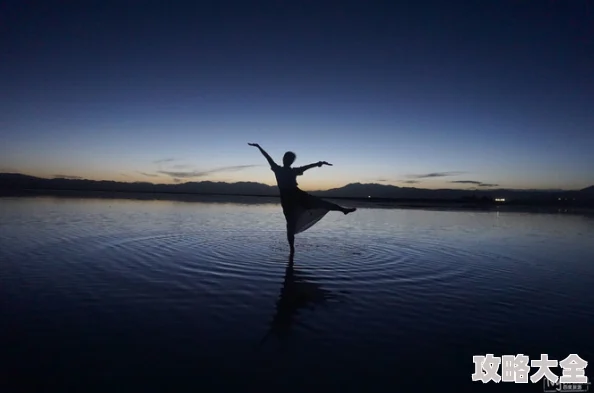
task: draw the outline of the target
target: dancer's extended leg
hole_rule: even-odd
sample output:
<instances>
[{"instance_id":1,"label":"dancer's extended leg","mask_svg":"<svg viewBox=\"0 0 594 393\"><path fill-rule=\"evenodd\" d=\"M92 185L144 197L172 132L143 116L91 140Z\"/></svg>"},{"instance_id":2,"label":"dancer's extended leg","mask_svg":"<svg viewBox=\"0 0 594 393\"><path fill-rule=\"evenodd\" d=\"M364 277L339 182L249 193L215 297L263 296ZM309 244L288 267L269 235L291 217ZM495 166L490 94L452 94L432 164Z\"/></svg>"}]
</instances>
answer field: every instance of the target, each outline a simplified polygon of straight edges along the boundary
<instances>
[{"instance_id":1,"label":"dancer's extended leg","mask_svg":"<svg viewBox=\"0 0 594 393\"><path fill-rule=\"evenodd\" d=\"M356 208L345 208L331 202L322 199L318 199L317 203L323 208L327 209L331 211L339 211L344 213L345 215L352 212L356 211Z\"/></svg>"}]
</instances>

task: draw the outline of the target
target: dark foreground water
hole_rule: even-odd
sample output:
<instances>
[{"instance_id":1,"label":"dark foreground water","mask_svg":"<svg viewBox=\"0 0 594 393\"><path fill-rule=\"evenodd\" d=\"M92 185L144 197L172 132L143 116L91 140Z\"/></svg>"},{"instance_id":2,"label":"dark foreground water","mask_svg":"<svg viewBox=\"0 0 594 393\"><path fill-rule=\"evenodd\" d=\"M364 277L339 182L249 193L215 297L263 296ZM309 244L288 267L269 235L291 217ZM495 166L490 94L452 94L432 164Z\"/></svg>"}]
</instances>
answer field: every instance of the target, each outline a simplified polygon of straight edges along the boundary
<instances>
[{"instance_id":1,"label":"dark foreground water","mask_svg":"<svg viewBox=\"0 0 594 393\"><path fill-rule=\"evenodd\" d=\"M0 198L0 316L1 348L0 391L71 392L211 392L313 392L512 391L543 392L542 384L472 383L473 355L492 353L497 356L522 353L536 358L543 352L558 361L575 352L588 362L594 361L594 217L581 215L362 209L348 216L333 212L297 238L294 266L289 264L281 207L244 200L239 203L204 203L39 197L35 198ZM594 377L592 364L585 374Z\"/></svg>"}]
</instances>

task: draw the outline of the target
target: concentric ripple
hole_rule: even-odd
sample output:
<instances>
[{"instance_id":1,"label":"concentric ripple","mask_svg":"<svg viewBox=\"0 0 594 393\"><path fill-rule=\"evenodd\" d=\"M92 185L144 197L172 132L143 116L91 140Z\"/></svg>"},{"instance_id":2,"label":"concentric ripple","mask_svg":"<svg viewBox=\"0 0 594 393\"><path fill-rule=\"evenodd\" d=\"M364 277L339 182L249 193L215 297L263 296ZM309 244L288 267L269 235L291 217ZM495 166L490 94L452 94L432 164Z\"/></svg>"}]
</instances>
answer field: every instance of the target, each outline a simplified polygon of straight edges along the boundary
<instances>
[{"instance_id":1,"label":"concentric ripple","mask_svg":"<svg viewBox=\"0 0 594 393\"><path fill-rule=\"evenodd\" d=\"M284 232L279 230L261 231L248 231L241 229L215 229L195 228L179 232L147 231L140 233L123 232L92 235L85 233L78 237L71 234L67 237L49 240L27 252L32 256L40 256L60 250L62 256L58 262L68 269L78 270L80 275L91 275L101 273L141 277L147 280L170 279L198 279L206 277L236 279L247 281L272 281L278 283L281 279L288 251ZM331 282L343 282L353 286L381 285L390 283L424 285L440 282L453 282L467 275L479 256L474 252L441 242L437 239L412 239L393 237L377 237L372 240L364 238L334 238L330 236L305 237L297 237L295 264L312 272L316 280ZM490 265L488 269L495 269L497 265Z\"/></svg>"},{"instance_id":2,"label":"concentric ripple","mask_svg":"<svg viewBox=\"0 0 594 393\"><path fill-rule=\"evenodd\" d=\"M433 241L416 241L412 243L406 239L380 238L368 243L364 241L353 239L341 244L337 242L334 246L325 243L317 244L309 242L299 248L307 253L300 258L307 267L315 270L316 276L329 280L346 280L351 281L357 285L375 285L389 283L404 283L423 284L433 281L450 281L465 275L468 271L470 262L475 256L465 250Z\"/></svg>"},{"instance_id":3,"label":"concentric ripple","mask_svg":"<svg viewBox=\"0 0 594 393\"><path fill-rule=\"evenodd\" d=\"M179 278L183 277L196 279L211 277L259 281L274 280L278 282L281 265L271 256L269 244L261 241L262 234L250 234L240 230L218 230L197 230L178 233L155 233L125 237L120 239L110 239L96 243L96 252L100 252L108 263L123 263L131 274L137 271L147 274L151 272L169 275ZM112 265L109 269L116 268ZM270 267L276 267L276 271ZM125 255L126 260L122 261Z\"/></svg>"}]
</instances>

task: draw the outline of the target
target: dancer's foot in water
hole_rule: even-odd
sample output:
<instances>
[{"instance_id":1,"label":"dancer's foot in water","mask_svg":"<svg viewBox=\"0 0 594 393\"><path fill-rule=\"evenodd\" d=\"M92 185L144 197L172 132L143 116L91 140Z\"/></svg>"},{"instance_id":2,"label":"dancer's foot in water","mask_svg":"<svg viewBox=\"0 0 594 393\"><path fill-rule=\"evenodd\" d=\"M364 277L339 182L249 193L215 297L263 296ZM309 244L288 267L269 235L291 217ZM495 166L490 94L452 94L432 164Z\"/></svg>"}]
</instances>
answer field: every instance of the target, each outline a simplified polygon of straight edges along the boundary
<instances>
[{"instance_id":1,"label":"dancer's foot in water","mask_svg":"<svg viewBox=\"0 0 594 393\"><path fill-rule=\"evenodd\" d=\"M346 215L353 212L357 210L356 208L344 208L343 207L342 212Z\"/></svg>"}]
</instances>

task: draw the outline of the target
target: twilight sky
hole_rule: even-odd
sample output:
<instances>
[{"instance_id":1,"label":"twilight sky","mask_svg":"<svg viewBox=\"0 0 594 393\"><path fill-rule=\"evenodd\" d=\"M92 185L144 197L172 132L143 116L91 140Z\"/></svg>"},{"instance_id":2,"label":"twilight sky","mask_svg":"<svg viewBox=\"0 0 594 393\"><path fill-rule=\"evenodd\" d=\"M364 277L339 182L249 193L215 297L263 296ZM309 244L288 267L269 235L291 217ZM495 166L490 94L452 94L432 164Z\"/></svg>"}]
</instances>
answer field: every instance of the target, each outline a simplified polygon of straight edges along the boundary
<instances>
[{"instance_id":1,"label":"twilight sky","mask_svg":"<svg viewBox=\"0 0 594 393\"><path fill-rule=\"evenodd\" d=\"M256 181L274 185L274 177L261 154L247 142L259 142L279 163L285 150L297 152L297 166L325 159L335 166L312 169L299 180L304 190L333 188L357 181L429 188L485 188L492 184L507 188L582 188L594 184L594 3L588 0L530 1L481 0L471 1L192 1L76 1L72 2L11 0L0 3L0 172L17 172L46 177L57 175L109 180L171 183L175 181Z\"/></svg>"}]
</instances>

